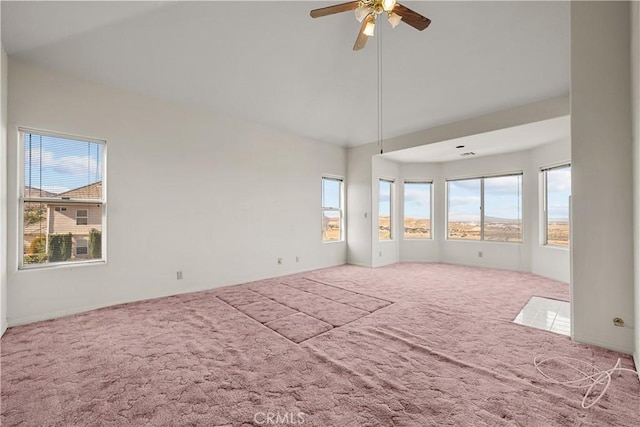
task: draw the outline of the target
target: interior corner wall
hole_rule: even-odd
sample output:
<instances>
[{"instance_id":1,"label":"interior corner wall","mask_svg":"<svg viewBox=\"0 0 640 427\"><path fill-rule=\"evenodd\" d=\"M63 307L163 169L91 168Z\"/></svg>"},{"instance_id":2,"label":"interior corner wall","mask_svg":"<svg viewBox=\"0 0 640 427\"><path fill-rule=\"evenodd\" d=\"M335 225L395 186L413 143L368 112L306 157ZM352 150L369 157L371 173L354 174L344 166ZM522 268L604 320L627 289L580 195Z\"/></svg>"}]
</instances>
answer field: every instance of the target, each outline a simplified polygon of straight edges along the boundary
<instances>
[{"instance_id":1,"label":"interior corner wall","mask_svg":"<svg viewBox=\"0 0 640 427\"><path fill-rule=\"evenodd\" d=\"M372 189L371 185L372 169L372 158L376 153L378 147L374 144L367 144L347 149L347 168L346 191L347 196L346 207L347 231L347 263L365 267L372 267L372 235L371 231L372 223Z\"/></svg>"},{"instance_id":2,"label":"interior corner wall","mask_svg":"<svg viewBox=\"0 0 640 427\"><path fill-rule=\"evenodd\" d=\"M635 306L634 310L635 318L635 349L634 356L636 369L640 372L640 2L634 1L631 6L631 65L632 87L632 108L634 159L634 261L635 268L634 287L634 294Z\"/></svg>"},{"instance_id":3,"label":"interior corner wall","mask_svg":"<svg viewBox=\"0 0 640 427\"><path fill-rule=\"evenodd\" d=\"M527 181L525 189L530 196L526 197L531 208L531 225L526 236L530 243L531 265L531 273L550 278L566 283L570 283L570 249L543 244L544 223L544 216L542 209L544 196L540 174L540 168L571 162L571 140L566 140L544 145L530 150L531 172L534 178Z\"/></svg>"},{"instance_id":4,"label":"interior corner wall","mask_svg":"<svg viewBox=\"0 0 640 427\"><path fill-rule=\"evenodd\" d=\"M342 147L320 143L240 119L186 107L81 80L11 59L9 63L8 134L8 159L17 159L18 125L107 140L107 264L18 270L18 251L22 250L22 239L17 234L18 226L17 161L9 161L8 211L8 320L10 326L120 303L212 288L303 271L344 264L346 260L346 242L321 243L321 178L323 174L346 176L346 150ZM175 278L178 270L184 272L182 281Z\"/></svg>"},{"instance_id":5,"label":"interior corner wall","mask_svg":"<svg viewBox=\"0 0 640 427\"><path fill-rule=\"evenodd\" d=\"M571 2L571 97L572 175L572 279L573 339L628 353L633 353L634 306L633 301L633 185L631 119L630 2ZM615 327L613 321L616 316L625 321L625 327Z\"/></svg>"},{"instance_id":6,"label":"interior corner wall","mask_svg":"<svg viewBox=\"0 0 640 427\"><path fill-rule=\"evenodd\" d=\"M379 155L372 157L371 196L373 211L371 216L372 222L370 233L372 237L372 267L378 267L393 264L399 262L399 243L402 238L400 235L399 207L400 202L399 193L399 187L401 186L399 168L398 163L383 158ZM379 232L379 179L385 179L393 181L391 198L391 229L392 239L388 240L381 240L378 238Z\"/></svg>"},{"instance_id":7,"label":"interior corner wall","mask_svg":"<svg viewBox=\"0 0 640 427\"><path fill-rule=\"evenodd\" d=\"M7 208L7 120L8 59L8 58L0 39L0 77L1 81L0 90L0 116L1 120L0 133L0 336L4 333L7 327Z\"/></svg>"}]
</instances>

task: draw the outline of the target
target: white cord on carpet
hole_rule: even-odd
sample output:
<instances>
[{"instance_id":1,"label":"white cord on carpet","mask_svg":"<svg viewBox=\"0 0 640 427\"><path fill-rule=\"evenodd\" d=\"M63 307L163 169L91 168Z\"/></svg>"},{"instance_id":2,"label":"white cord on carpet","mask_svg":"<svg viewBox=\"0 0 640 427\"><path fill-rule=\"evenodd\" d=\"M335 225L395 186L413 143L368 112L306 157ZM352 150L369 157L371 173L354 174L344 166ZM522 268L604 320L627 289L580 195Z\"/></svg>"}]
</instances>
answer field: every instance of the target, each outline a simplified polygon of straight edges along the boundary
<instances>
[{"instance_id":1,"label":"white cord on carpet","mask_svg":"<svg viewBox=\"0 0 640 427\"><path fill-rule=\"evenodd\" d=\"M587 409L597 404L606 393L611 383L613 373L618 372L620 376L622 372L631 372L637 375L639 374L635 370L621 367L621 360L619 357L613 368L606 370L602 370L596 366L587 363L578 359L562 356L549 356L547 357L539 356L534 357L534 364L539 373L551 382L569 387L578 389L587 388L582 401L582 408ZM577 379L571 380L557 380L544 372L541 365L551 362L558 363L580 375ZM594 389L597 385L604 385L602 390L594 399L591 403L587 404L587 401L591 395ZM588 369L592 373L586 372Z\"/></svg>"}]
</instances>

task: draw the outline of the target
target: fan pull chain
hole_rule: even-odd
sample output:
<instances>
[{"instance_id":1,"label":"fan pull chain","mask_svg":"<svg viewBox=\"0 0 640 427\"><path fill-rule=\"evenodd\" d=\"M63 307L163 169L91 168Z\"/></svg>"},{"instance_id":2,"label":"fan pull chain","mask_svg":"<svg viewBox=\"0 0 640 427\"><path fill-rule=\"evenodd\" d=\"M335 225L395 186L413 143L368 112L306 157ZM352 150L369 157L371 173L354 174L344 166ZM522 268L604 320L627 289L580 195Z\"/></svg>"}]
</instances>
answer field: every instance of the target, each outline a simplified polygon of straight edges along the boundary
<instances>
[{"instance_id":1,"label":"fan pull chain","mask_svg":"<svg viewBox=\"0 0 640 427\"><path fill-rule=\"evenodd\" d=\"M382 85L382 28L380 28L378 32L377 43L377 69L378 101L378 143L380 150L380 154L383 154L383 108Z\"/></svg>"}]
</instances>

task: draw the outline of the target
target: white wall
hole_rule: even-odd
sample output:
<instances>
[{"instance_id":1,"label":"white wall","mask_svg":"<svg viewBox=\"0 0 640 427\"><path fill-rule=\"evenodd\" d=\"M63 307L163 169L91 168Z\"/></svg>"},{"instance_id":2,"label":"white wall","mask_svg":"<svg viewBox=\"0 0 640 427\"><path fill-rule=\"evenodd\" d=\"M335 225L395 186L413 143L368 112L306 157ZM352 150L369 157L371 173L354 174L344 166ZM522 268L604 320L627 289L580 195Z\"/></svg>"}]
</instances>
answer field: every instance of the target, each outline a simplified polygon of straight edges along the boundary
<instances>
[{"instance_id":1,"label":"white wall","mask_svg":"<svg viewBox=\"0 0 640 427\"><path fill-rule=\"evenodd\" d=\"M0 38L0 78L1 82L0 89L0 116L1 120L0 133L0 337L7 328L7 262L7 168L7 143L6 139L7 133L7 91L8 59Z\"/></svg>"},{"instance_id":2,"label":"white wall","mask_svg":"<svg viewBox=\"0 0 640 427\"><path fill-rule=\"evenodd\" d=\"M398 220L399 226L398 235L399 237L400 253L399 257L401 262L438 262L441 260L440 253L440 243L444 237L441 223L443 214L439 210L444 192L444 186L441 180L441 165L437 163L406 163L400 165L400 177L397 195L399 213ZM433 211L431 212L432 232L432 239L404 239L402 235L403 231L402 226L402 221L404 217L404 189L402 183L406 180L430 180L433 182L432 187L432 195L433 199L432 204Z\"/></svg>"},{"instance_id":3,"label":"white wall","mask_svg":"<svg viewBox=\"0 0 640 427\"><path fill-rule=\"evenodd\" d=\"M372 267L378 267L399 262L399 241L401 240L400 229L400 221L398 205L401 199L398 196L400 181L399 165L395 162L382 158L379 154L372 159L371 191L372 209L372 223L370 232L372 237ZM391 215L392 239L388 240L379 240L378 236L379 218L378 212L379 200L379 179L384 179L393 180L392 192Z\"/></svg>"},{"instance_id":4,"label":"white wall","mask_svg":"<svg viewBox=\"0 0 640 427\"><path fill-rule=\"evenodd\" d=\"M634 355L636 368L640 368L640 2L632 2L631 9L631 23L632 27L631 50L631 57L632 97L634 152L634 240L634 257L635 275L634 282L635 287L634 291L635 307L634 311L635 315L635 351Z\"/></svg>"},{"instance_id":5,"label":"white wall","mask_svg":"<svg viewBox=\"0 0 640 427\"><path fill-rule=\"evenodd\" d=\"M8 159L17 159L17 127L21 126L105 139L107 143L108 262L104 265L17 271L17 254L20 247L17 231L17 173L15 161L9 161L9 192L8 321L13 325L112 304L210 288L341 264L346 261L346 243L321 243L321 174L346 175L346 150L340 147L318 143L231 117L204 112L64 76L17 61L9 60L9 122ZM176 270L183 270L184 280L176 280ZM278 256L284 259L283 265L277 265Z\"/></svg>"},{"instance_id":6,"label":"white wall","mask_svg":"<svg viewBox=\"0 0 640 427\"><path fill-rule=\"evenodd\" d=\"M573 339L629 353L633 353L633 331L634 320L633 295L633 194L630 77L630 2L571 2L571 99L573 243L572 256ZM612 319L621 317L626 322L626 327L614 327Z\"/></svg>"}]
</instances>

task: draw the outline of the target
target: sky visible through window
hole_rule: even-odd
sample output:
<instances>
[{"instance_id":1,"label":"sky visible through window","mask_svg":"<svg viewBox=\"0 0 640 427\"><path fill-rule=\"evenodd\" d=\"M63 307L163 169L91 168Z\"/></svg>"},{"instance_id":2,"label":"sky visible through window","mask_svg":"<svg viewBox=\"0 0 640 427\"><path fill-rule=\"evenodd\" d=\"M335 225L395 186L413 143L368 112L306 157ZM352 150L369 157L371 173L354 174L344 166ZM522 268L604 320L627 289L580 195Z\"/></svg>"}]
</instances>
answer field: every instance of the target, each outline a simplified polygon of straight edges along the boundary
<instances>
[{"instance_id":1,"label":"sky visible through window","mask_svg":"<svg viewBox=\"0 0 640 427\"><path fill-rule=\"evenodd\" d=\"M448 215L449 221L467 221L480 222L480 205L481 201L480 194L480 179L468 179L470 180L448 181Z\"/></svg>"},{"instance_id":2,"label":"sky visible through window","mask_svg":"<svg viewBox=\"0 0 640 427\"><path fill-rule=\"evenodd\" d=\"M379 217L389 217L391 212L391 199L390 201L391 193L391 182L380 180L379 183Z\"/></svg>"},{"instance_id":3,"label":"sky visible through window","mask_svg":"<svg viewBox=\"0 0 640 427\"><path fill-rule=\"evenodd\" d=\"M322 203L324 208L340 208L340 181L328 178L322 179L323 190L322 188L323 193L322 194L323 198Z\"/></svg>"},{"instance_id":4,"label":"sky visible through window","mask_svg":"<svg viewBox=\"0 0 640 427\"><path fill-rule=\"evenodd\" d=\"M404 216L407 217L419 219L430 219L431 199L431 183L410 183L408 182L404 184Z\"/></svg>"},{"instance_id":5,"label":"sky visible through window","mask_svg":"<svg viewBox=\"0 0 640 427\"><path fill-rule=\"evenodd\" d=\"M547 171L547 215L549 220L556 221L568 221L569 217L569 197L571 194L571 167L562 167L564 168L551 169Z\"/></svg>"},{"instance_id":6,"label":"sky visible through window","mask_svg":"<svg viewBox=\"0 0 640 427\"><path fill-rule=\"evenodd\" d=\"M24 133L24 154L25 168L24 185L33 189L40 189L50 193L57 194L88 185L102 180L102 167L101 163L103 144L28 133ZM39 194L24 194L35 198Z\"/></svg>"},{"instance_id":7,"label":"sky visible through window","mask_svg":"<svg viewBox=\"0 0 640 427\"><path fill-rule=\"evenodd\" d=\"M522 190L521 181L523 176L516 175L512 176L506 176L485 178L484 198L485 210L485 215L490 217L513 220L520 220L522 213L521 208ZM481 179L467 179L469 180L448 181L448 212L450 221L471 222L480 222L481 184Z\"/></svg>"}]
</instances>

